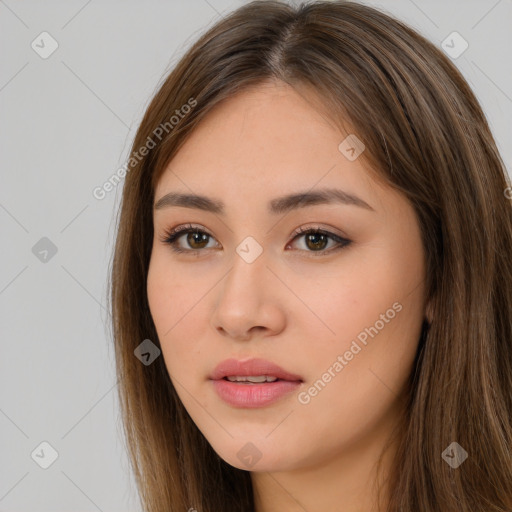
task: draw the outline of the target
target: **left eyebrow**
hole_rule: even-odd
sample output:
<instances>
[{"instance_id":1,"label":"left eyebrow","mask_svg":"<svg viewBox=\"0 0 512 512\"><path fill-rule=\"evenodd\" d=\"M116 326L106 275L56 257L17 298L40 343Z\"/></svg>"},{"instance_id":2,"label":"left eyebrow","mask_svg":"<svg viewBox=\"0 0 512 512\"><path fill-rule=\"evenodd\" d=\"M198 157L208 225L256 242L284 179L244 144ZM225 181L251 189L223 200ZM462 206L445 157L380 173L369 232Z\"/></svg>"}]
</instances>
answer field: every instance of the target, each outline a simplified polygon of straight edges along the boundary
<instances>
[{"instance_id":1,"label":"left eyebrow","mask_svg":"<svg viewBox=\"0 0 512 512\"><path fill-rule=\"evenodd\" d=\"M269 201L268 206L268 212L274 215L282 214L297 209L322 204L333 204L335 203L355 206L370 210L375 211L367 202L355 195L339 189L319 189L321 190L301 192L286 195ZM154 205L155 210L176 206L202 210L220 215L225 215L225 205L221 200L200 195L194 194L186 194L174 192L170 192L159 199Z\"/></svg>"}]
</instances>

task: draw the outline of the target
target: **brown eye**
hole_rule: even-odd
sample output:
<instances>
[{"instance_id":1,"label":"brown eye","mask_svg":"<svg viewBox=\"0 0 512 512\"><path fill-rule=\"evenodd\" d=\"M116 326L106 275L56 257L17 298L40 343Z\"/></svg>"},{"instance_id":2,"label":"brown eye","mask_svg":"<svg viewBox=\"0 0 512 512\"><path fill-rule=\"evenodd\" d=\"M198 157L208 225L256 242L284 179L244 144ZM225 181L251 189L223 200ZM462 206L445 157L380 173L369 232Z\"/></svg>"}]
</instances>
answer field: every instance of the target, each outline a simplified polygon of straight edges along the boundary
<instances>
[{"instance_id":1,"label":"brown eye","mask_svg":"<svg viewBox=\"0 0 512 512\"><path fill-rule=\"evenodd\" d=\"M328 238L326 235L319 233L315 233L313 234L307 234L305 237L306 245L314 251L321 250L327 246L328 242Z\"/></svg>"},{"instance_id":2,"label":"brown eye","mask_svg":"<svg viewBox=\"0 0 512 512\"><path fill-rule=\"evenodd\" d=\"M208 233L200 228L189 225L187 226L182 226L174 229L166 233L164 238L160 241L164 243L171 245L172 249L176 252L184 253L188 252L193 253L198 252L207 247L210 238L214 238ZM179 244L181 238L184 238L187 247L184 248Z\"/></svg>"},{"instance_id":3,"label":"brown eye","mask_svg":"<svg viewBox=\"0 0 512 512\"><path fill-rule=\"evenodd\" d=\"M195 232L188 232L186 238L187 242L192 249L200 249L204 248L207 244L209 235L203 232L193 231Z\"/></svg>"},{"instance_id":4,"label":"brown eye","mask_svg":"<svg viewBox=\"0 0 512 512\"><path fill-rule=\"evenodd\" d=\"M312 253L319 253L315 255L321 256L326 255L348 246L352 241L325 230L318 228L300 228L296 233L295 240L303 238L305 247L304 251ZM326 250L330 239L335 242L335 246Z\"/></svg>"}]
</instances>

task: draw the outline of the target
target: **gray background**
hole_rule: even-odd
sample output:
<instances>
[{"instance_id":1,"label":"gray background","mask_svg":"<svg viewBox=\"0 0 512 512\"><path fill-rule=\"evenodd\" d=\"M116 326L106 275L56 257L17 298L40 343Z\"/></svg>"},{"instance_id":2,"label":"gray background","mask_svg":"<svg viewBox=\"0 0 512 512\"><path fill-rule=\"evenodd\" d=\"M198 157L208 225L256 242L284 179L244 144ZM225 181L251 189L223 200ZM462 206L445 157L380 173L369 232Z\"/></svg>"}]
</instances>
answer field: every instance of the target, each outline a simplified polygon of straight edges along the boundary
<instances>
[{"instance_id":1,"label":"gray background","mask_svg":"<svg viewBox=\"0 0 512 512\"><path fill-rule=\"evenodd\" d=\"M1 343L0 374L0 511L140 511L121 436L111 341L107 330L106 282L115 229L113 217L119 204L121 185L102 200L95 199L91 191L102 184L125 162L138 121L161 80L199 34L227 12L245 3L227 0L157 1L69 0L65 2L0 0L0 39L3 63L0 70L1 160L0 220L2 232L2 255L0 271ZM509 171L512 161L511 128L512 108L512 0L444 1L397 0L364 2L381 7L403 19L438 45L456 30L470 45L455 61L480 99ZM56 51L45 60L31 48L32 40L49 49L49 40L42 44L38 36L45 30L59 43ZM39 449L39 459L30 455L45 440L58 452L58 459L46 470L35 462L51 456L47 448ZM39 252L48 247L48 238L57 250L56 254Z\"/></svg>"}]
</instances>

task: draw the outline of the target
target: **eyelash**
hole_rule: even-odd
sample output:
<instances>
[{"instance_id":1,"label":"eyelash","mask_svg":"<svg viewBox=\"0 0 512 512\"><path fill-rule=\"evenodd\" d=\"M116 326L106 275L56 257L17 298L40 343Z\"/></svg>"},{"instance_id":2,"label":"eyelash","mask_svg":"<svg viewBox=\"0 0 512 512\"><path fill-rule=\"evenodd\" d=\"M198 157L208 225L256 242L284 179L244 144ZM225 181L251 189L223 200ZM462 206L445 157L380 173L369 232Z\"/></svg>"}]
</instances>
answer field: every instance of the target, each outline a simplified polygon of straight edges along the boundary
<instances>
[{"instance_id":1,"label":"eyelash","mask_svg":"<svg viewBox=\"0 0 512 512\"><path fill-rule=\"evenodd\" d=\"M206 234L210 237L215 238L201 227L189 224L166 231L160 241L171 246L172 250L177 253L194 253L198 257L200 253L206 249L183 249L178 247L177 242L179 238L185 234L192 233ZM352 241L334 234L319 227L310 227L306 228L300 227L293 233L292 243L297 238L301 236L314 233L324 235L338 243L338 246L327 250L313 251L304 251L311 253L313 257L321 257L343 249L350 245Z\"/></svg>"}]
</instances>

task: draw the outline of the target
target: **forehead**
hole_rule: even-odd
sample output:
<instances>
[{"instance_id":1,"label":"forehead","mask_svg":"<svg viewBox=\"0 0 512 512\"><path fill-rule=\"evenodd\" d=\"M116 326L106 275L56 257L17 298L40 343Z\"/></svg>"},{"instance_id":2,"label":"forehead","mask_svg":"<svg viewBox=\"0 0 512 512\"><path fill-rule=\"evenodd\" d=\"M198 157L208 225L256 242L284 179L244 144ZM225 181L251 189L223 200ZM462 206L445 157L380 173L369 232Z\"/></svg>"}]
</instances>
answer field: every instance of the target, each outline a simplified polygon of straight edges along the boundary
<instances>
[{"instance_id":1,"label":"forehead","mask_svg":"<svg viewBox=\"0 0 512 512\"><path fill-rule=\"evenodd\" d=\"M277 196L284 191L309 189L316 186L361 186L361 182L372 183L359 159L351 162L341 154L338 147L348 134L343 132L324 114L315 95L305 90L300 91L280 82L271 82L246 89L216 105L197 126L164 171L157 185L157 197L168 189L195 187L205 184L218 190L220 195L237 188L251 189L255 193Z\"/></svg>"}]
</instances>

